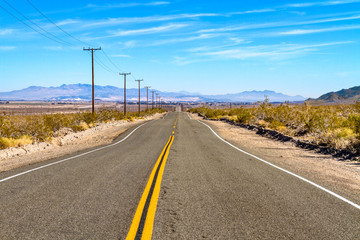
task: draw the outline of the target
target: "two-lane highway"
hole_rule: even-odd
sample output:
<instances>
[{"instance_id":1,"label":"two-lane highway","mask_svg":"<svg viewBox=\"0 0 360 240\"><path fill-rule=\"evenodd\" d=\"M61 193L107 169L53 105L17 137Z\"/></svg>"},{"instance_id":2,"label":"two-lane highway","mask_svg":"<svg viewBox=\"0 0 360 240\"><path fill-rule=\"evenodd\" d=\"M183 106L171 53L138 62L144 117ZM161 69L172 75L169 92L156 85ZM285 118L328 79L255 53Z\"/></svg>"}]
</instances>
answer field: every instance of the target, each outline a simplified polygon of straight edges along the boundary
<instances>
[{"instance_id":1,"label":"two-lane highway","mask_svg":"<svg viewBox=\"0 0 360 240\"><path fill-rule=\"evenodd\" d=\"M149 122L141 127L131 129L120 136L114 144L39 164L29 166L0 174L0 239L126 239L149 239L152 235L152 239L360 239L360 209L297 177L261 161L255 157L240 151L218 138L209 128L198 121L190 119L187 113L170 113L163 119Z\"/></svg>"}]
</instances>

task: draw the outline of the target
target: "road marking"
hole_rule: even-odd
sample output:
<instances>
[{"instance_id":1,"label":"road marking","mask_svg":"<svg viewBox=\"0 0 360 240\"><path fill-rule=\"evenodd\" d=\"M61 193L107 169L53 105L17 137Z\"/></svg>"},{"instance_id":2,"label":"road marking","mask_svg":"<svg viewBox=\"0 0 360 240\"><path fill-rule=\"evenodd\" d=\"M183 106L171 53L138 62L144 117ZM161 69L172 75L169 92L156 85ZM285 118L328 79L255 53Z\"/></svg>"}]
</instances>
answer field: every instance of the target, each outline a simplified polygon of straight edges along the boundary
<instances>
[{"instance_id":1,"label":"road marking","mask_svg":"<svg viewBox=\"0 0 360 240\"><path fill-rule=\"evenodd\" d=\"M188 111L187 115L191 121L192 120L194 119L191 119L190 114Z\"/></svg>"},{"instance_id":2,"label":"road marking","mask_svg":"<svg viewBox=\"0 0 360 240\"><path fill-rule=\"evenodd\" d=\"M163 117L162 119L165 119L168 115L168 111Z\"/></svg>"},{"instance_id":3,"label":"road marking","mask_svg":"<svg viewBox=\"0 0 360 240\"><path fill-rule=\"evenodd\" d=\"M6 178L0 180L0 182L4 182L8 180L25 174L39 170L43 168L44 168L60 163L77 158L83 156L111 147L116 145L124 141L130 136L138 129L148 123L146 122L137 127L123 139L117 142L100 148L96 149L71 157L61 160L39 167L26 171L20 173L15 175L10 176Z\"/></svg>"},{"instance_id":4,"label":"road marking","mask_svg":"<svg viewBox=\"0 0 360 240\"><path fill-rule=\"evenodd\" d=\"M258 160L275 168L291 175L314 186L343 201L351 205L360 210L360 205L357 204L333 192L309 180L296 174L289 171L262 159L239 148L228 142L221 137L208 125L201 121L197 120L197 121L201 123L210 129L214 134L217 137L222 141L239 151L252 157Z\"/></svg>"},{"instance_id":5,"label":"road marking","mask_svg":"<svg viewBox=\"0 0 360 240\"><path fill-rule=\"evenodd\" d=\"M174 139L174 135L171 135L168 141L158 159L152 171L142 196L139 203L132 222L130 229L126 238L126 240L139 239L151 239L152 234L155 215L161 184L163 174L169 151Z\"/></svg>"}]
</instances>

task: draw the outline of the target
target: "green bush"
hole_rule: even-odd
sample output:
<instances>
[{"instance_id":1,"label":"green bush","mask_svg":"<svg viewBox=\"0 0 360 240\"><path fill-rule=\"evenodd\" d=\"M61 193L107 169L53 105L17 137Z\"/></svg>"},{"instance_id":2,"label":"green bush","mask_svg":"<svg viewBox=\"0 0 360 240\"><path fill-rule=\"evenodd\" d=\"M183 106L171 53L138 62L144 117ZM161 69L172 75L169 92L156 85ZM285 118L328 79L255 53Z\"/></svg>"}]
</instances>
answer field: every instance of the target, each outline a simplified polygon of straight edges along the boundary
<instances>
[{"instance_id":1,"label":"green bush","mask_svg":"<svg viewBox=\"0 0 360 240\"><path fill-rule=\"evenodd\" d=\"M237 115L237 122L244 124L248 124L250 120L252 117L251 113L247 110L243 108L240 108L236 111Z\"/></svg>"}]
</instances>

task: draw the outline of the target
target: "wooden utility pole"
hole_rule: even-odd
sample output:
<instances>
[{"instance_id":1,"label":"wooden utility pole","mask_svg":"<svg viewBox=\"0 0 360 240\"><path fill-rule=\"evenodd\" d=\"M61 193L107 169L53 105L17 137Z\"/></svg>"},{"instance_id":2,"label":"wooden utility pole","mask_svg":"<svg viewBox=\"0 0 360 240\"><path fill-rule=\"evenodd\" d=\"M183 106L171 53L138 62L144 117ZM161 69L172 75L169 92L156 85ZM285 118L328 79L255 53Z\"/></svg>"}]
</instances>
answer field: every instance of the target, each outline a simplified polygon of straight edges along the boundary
<instances>
[{"instance_id":1,"label":"wooden utility pole","mask_svg":"<svg viewBox=\"0 0 360 240\"><path fill-rule=\"evenodd\" d=\"M83 48L84 51L91 51L92 59L92 114L96 113L95 112L95 105L94 88L94 55L94 51L99 50L101 50L101 47L95 49L93 48Z\"/></svg>"},{"instance_id":2,"label":"wooden utility pole","mask_svg":"<svg viewBox=\"0 0 360 240\"><path fill-rule=\"evenodd\" d=\"M148 104L149 106L148 102L149 102L148 92L150 87L151 89L151 86L145 86L144 88L148 89L147 90L147 112L149 108Z\"/></svg>"},{"instance_id":3,"label":"wooden utility pole","mask_svg":"<svg viewBox=\"0 0 360 240\"><path fill-rule=\"evenodd\" d=\"M130 73L119 73L119 75L123 75L124 77L124 115L126 115L126 76L132 74Z\"/></svg>"},{"instance_id":4,"label":"wooden utility pole","mask_svg":"<svg viewBox=\"0 0 360 240\"><path fill-rule=\"evenodd\" d=\"M152 91L152 109L154 109L154 95L155 91Z\"/></svg>"},{"instance_id":5,"label":"wooden utility pole","mask_svg":"<svg viewBox=\"0 0 360 240\"><path fill-rule=\"evenodd\" d=\"M156 95L156 103L155 101L156 105L155 103L157 109L158 105L158 98L159 94L157 92Z\"/></svg>"},{"instance_id":6,"label":"wooden utility pole","mask_svg":"<svg viewBox=\"0 0 360 240\"><path fill-rule=\"evenodd\" d=\"M142 79L138 79L140 80L136 80L134 81L138 81L139 91L139 99L138 110L139 115L141 110L140 107L141 109L140 96L140 82L144 80Z\"/></svg>"}]
</instances>

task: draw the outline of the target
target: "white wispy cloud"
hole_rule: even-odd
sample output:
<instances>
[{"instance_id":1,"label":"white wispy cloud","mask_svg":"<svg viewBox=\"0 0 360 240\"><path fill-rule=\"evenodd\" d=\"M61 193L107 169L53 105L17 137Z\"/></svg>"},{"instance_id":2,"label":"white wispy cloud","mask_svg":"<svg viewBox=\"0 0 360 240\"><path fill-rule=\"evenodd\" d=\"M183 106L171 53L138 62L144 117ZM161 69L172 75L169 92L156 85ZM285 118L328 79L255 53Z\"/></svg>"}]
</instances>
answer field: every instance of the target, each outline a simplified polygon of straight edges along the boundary
<instances>
[{"instance_id":1,"label":"white wispy cloud","mask_svg":"<svg viewBox=\"0 0 360 240\"><path fill-rule=\"evenodd\" d=\"M327 18L317 19L305 21L291 22L273 22L254 24L246 24L230 26L225 27L221 28L204 29L197 31L200 33L206 33L227 32L231 32L245 30L249 30L264 29L271 28L286 27L291 26L308 25L326 23L345 21L355 20L360 19L360 15L356 14L358 15L345 16L347 17Z\"/></svg>"},{"instance_id":2,"label":"white wispy cloud","mask_svg":"<svg viewBox=\"0 0 360 240\"><path fill-rule=\"evenodd\" d=\"M187 24L182 24L180 23L178 24L171 23L166 25L148 28L139 29L129 30L118 30L114 32L113 31L111 36L108 37L128 36L135 35L144 35L158 33L172 31L181 28L187 27L189 25Z\"/></svg>"},{"instance_id":3,"label":"white wispy cloud","mask_svg":"<svg viewBox=\"0 0 360 240\"><path fill-rule=\"evenodd\" d=\"M240 15L249 14L260 13L264 13L278 11L275 9L254 9L256 10L241 11L237 12L233 12L226 14L225 15L225 16Z\"/></svg>"},{"instance_id":4,"label":"white wispy cloud","mask_svg":"<svg viewBox=\"0 0 360 240\"><path fill-rule=\"evenodd\" d=\"M298 3L288 4L283 7L287 7L300 8L306 7L319 6L327 6L340 5L347 4L356 3L360 2L360 0L336 0L332 1L326 1L312 2Z\"/></svg>"},{"instance_id":5,"label":"white wispy cloud","mask_svg":"<svg viewBox=\"0 0 360 240\"><path fill-rule=\"evenodd\" d=\"M110 55L111 57L120 58L131 58L131 56L130 55L122 54L113 54L115 55Z\"/></svg>"},{"instance_id":6,"label":"white wispy cloud","mask_svg":"<svg viewBox=\"0 0 360 240\"><path fill-rule=\"evenodd\" d=\"M159 1L155 2L151 2L146 5L150 6L154 6L165 5L169 5L170 3L171 2L162 1Z\"/></svg>"},{"instance_id":7,"label":"white wispy cloud","mask_svg":"<svg viewBox=\"0 0 360 240\"><path fill-rule=\"evenodd\" d=\"M90 4L86 5L85 8L92 8L98 10L108 9L115 8L125 8L143 6L153 6L168 5L171 3L167 1L156 1L154 2L149 2L145 3L135 2L126 3L114 4L106 4L102 5Z\"/></svg>"},{"instance_id":8,"label":"white wispy cloud","mask_svg":"<svg viewBox=\"0 0 360 240\"><path fill-rule=\"evenodd\" d=\"M221 36L223 35L217 34L199 34L199 35L187 37L179 38L175 38L160 40L154 42L149 45L154 46L162 45L178 43L183 42L189 42L199 40L209 39Z\"/></svg>"},{"instance_id":9,"label":"white wispy cloud","mask_svg":"<svg viewBox=\"0 0 360 240\"><path fill-rule=\"evenodd\" d=\"M62 51L63 49L63 47L61 46L47 46L43 47L45 50L58 51Z\"/></svg>"},{"instance_id":10,"label":"white wispy cloud","mask_svg":"<svg viewBox=\"0 0 360 240\"><path fill-rule=\"evenodd\" d=\"M58 26L63 26L73 24L80 23L80 21L78 20L70 19L67 19L60 21L56 23Z\"/></svg>"},{"instance_id":11,"label":"white wispy cloud","mask_svg":"<svg viewBox=\"0 0 360 240\"><path fill-rule=\"evenodd\" d=\"M3 36L12 34L14 31L14 29L0 29L0 36Z\"/></svg>"},{"instance_id":12,"label":"white wispy cloud","mask_svg":"<svg viewBox=\"0 0 360 240\"><path fill-rule=\"evenodd\" d=\"M9 51L14 50L18 47L12 46L0 46L0 51Z\"/></svg>"},{"instance_id":13,"label":"white wispy cloud","mask_svg":"<svg viewBox=\"0 0 360 240\"><path fill-rule=\"evenodd\" d=\"M83 27L98 27L113 26L123 24L138 24L143 23L160 22L177 20L184 19L194 19L202 17L210 17L219 16L219 14L209 13L201 13L197 14L182 14L155 16L140 17L118 18L111 18L100 20L98 20L82 24Z\"/></svg>"},{"instance_id":14,"label":"white wispy cloud","mask_svg":"<svg viewBox=\"0 0 360 240\"><path fill-rule=\"evenodd\" d=\"M360 25L356 25L352 26L348 26L334 27L329 28L311 29L298 29L282 32L278 33L278 35L301 35L318 33L329 32L339 31L350 30L360 29Z\"/></svg>"},{"instance_id":15,"label":"white wispy cloud","mask_svg":"<svg viewBox=\"0 0 360 240\"><path fill-rule=\"evenodd\" d=\"M348 44L355 43L351 41L344 41L342 42L330 42L315 44L288 44L266 45L262 45L242 47L231 48L221 49L221 47L216 48L212 50L207 47L203 47L196 49L192 49L188 50L193 54L195 59L199 59L199 56L203 56L208 61L210 56L215 59L237 59L242 60L260 58L271 60L280 60L292 58L307 54L307 53L319 51L323 48L331 46ZM178 61L186 64L191 63L191 60L177 59Z\"/></svg>"}]
</instances>

